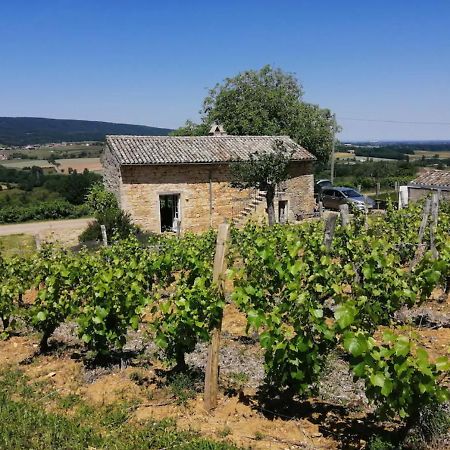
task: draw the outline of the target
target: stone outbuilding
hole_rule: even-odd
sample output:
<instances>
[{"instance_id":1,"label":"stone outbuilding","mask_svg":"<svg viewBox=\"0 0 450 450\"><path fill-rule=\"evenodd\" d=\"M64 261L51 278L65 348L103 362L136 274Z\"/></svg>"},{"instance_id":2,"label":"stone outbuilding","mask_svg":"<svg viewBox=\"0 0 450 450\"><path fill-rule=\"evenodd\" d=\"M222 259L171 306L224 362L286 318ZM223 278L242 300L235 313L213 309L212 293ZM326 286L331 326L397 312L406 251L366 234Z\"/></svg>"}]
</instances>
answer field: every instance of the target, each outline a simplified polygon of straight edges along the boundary
<instances>
[{"instance_id":1,"label":"stone outbuilding","mask_svg":"<svg viewBox=\"0 0 450 450\"><path fill-rule=\"evenodd\" d=\"M421 174L407 185L409 201L416 201L428 195L432 192L440 192L442 198L450 201L450 172L442 170L427 170Z\"/></svg>"},{"instance_id":2,"label":"stone outbuilding","mask_svg":"<svg viewBox=\"0 0 450 450\"><path fill-rule=\"evenodd\" d=\"M282 141L286 147L293 151L289 172L291 177L278 189L275 204L277 217L280 222L292 221L312 213L314 208L313 177L313 166L314 156L287 136L228 136L219 125L213 136L107 136L102 161L104 169L104 181L107 188L115 194L122 209L131 214L132 220L145 230L153 232L174 231L203 231L211 227L215 228L226 219L240 225L251 217L256 218L264 215L266 205L264 193L253 190L240 190L230 187L229 163L247 160L252 153L271 151L276 140Z\"/></svg>"}]
</instances>

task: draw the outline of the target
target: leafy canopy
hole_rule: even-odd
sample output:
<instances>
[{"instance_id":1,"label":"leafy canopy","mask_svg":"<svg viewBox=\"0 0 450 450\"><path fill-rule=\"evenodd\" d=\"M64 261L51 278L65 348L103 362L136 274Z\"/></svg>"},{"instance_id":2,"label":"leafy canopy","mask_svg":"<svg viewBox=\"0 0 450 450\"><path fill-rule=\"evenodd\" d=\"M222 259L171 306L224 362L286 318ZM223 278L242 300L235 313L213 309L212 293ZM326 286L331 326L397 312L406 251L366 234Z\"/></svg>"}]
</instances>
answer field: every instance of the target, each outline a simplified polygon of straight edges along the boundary
<instances>
[{"instance_id":1,"label":"leafy canopy","mask_svg":"<svg viewBox=\"0 0 450 450\"><path fill-rule=\"evenodd\" d=\"M230 164L230 171L232 179L231 185L240 189L253 188L262 191L266 191L266 200L269 225L273 225L275 222L274 200L277 184L287 180L289 175L288 170L290 161L293 151L286 148L282 141L276 139L271 152L255 152L251 154L248 161L241 161Z\"/></svg>"},{"instance_id":2,"label":"leafy canopy","mask_svg":"<svg viewBox=\"0 0 450 450\"><path fill-rule=\"evenodd\" d=\"M328 109L322 109L317 105L306 103L302 100L303 88L294 75L267 65L258 70L251 70L240 73L234 77L225 79L222 84L218 84L210 90L203 102L201 124L196 124L188 120L185 125L174 132L173 135L206 135L214 122L221 123L229 135L288 135L311 152L321 161L327 161L333 143L333 127L336 128L334 118Z\"/></svg>"},{"instance_id":3,"label":"leafy canopy","mask_svg":"<svg viewBox=\"0 0 450 450\"><path fill-rule=\"evenodd\" d=\"M288 167L292 154L292 150L287 149L284 145L282 141L276 140L274 144L272 152L255 152L251 154L248 161L241 161L230 164L230 171L232 178L231 186L241 189L254 188L258 190L265 191L275 187L275 185L288 179Z\"/></svg>"}]
</instances>

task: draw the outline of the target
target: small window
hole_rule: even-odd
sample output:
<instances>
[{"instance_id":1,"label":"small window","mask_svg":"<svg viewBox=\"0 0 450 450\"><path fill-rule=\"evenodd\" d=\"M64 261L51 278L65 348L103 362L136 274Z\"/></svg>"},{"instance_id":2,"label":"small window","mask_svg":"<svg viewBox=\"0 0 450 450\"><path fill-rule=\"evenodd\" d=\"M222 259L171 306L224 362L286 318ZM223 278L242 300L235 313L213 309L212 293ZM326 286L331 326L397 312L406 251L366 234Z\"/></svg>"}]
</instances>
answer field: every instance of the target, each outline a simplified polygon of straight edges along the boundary
<instances>
[{"instance_id":1,"label":"small window","mask_svg":"<svg viewBox=\"0 0 450 450\"><path fill-rule=\"evenodd\" d=\"M160 195L159 198L160 208L160 212L161 232L172 231L177 232L178 222L180 218L179 209L179 201L180 197L179 194L170 194L168 195Z\"/></svg>"}]
</instances>

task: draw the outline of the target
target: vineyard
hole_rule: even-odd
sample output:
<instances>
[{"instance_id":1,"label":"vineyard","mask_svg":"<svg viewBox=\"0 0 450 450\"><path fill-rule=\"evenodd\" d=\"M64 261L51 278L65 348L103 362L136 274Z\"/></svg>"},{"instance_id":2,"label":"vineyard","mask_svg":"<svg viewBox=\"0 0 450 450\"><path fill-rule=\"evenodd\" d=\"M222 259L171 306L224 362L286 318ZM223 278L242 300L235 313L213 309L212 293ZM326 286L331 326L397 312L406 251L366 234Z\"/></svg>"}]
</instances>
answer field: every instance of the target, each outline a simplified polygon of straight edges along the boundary
<instances>
[{"instance_id":1,"label":"vineyard","mask_svg":"<svg viewBox=\"0 0 450 450\"><path fill-rule=\"evenodd\" d=\"M134 366L131 377L138 385L146 387L152 383L141 369L158 367L167 379L183 380L193 376L192 354L203 354L199 377L203 378L211 336L223 329L223 338L233 346L249 343L252 352L261 356L264 374L257 380L251 378L256 371L221 369L219 380L219 397L232 397L272 420L280 418L309 420L307 403L311 416L317 415L321 386L336 358L344 365L350 381L360 388L364 401L358 412L359 431L348 432L349 442L331 428L294 442L282 436L267 441L259 430L251 439L233 440L233 431L221 423L222 431L215 438L254 448L400 448L395 446L375 447L378 434L388 433L398 445L423 418L426 411L448 401L449 345L438 354L426 351L417 332L421 326L401 319L406 313L434 301L446 305L450 288L450 205L435 199L397 211L389 207L384 215L366 217L356 213L351 220L333 215L324 221L316 220L294 225L272 226L249 224L242 229L231 228L224 241L226 266L217 274L217 233L213 231L200 235L154 236L145 244L131 237L95 251L74 252L54 246L45 246L32 257L0 257L0 309L2 348L21 339L38 339L32 352L16 362L22 367L39 365L43 358L73 358L74 351L80 364L97 372L103 367L119 365L118 371ZM153 353L131 351L134 337L144 335ZM69 329L76 348L58 346L58 332ZM198 390L180 402L188 415L191 402L202 401L202 381ZM227 325L233 326L233 316L244 325L239 337L231 339ZM7 437L0 437L0 447L8 447ZM152 403L152 413L158 418L157 403ZM344 400L338 406L348 408Z\"/></svg>"}]
</instances>

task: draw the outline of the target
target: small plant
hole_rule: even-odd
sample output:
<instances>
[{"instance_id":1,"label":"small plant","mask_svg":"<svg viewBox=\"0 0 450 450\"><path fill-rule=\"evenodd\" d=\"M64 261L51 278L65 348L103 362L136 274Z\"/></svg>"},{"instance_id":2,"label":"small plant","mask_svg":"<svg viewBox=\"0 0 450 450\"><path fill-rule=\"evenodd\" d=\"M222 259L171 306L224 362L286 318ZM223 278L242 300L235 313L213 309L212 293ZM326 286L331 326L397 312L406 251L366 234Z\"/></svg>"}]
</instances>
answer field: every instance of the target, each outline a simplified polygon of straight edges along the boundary
<instances>
[{"instance_id":1,"label":"small plant","mask_svg":"<svg viewBox=\"0 0 450 450\"><path fill-rule=\"evenodd\" d=\"M130 380L141 386L145 384L147 380L147 378L138 371L134 371L130 373Z\"/></svg>"},{"instance_id":2,"label":"small plant","mask_svg":"<svg viewBox=\"0 0 450 450\"><path fill-rule=\"evenodd\" d=\"M129 407L126 403L118 406L112 405L107 406L104 415L102 419L102 425L103 425L109 428L115 428L119 426L128 420L129 414Z\"/></svg>"},{"instance_id":3,"label":"small plant","mask_svg":"<svg viewBox=\"0 0 450 450\"><path fill-rule=\"evenodd\" d=\"M58 402L60 407L64 409L69 409L73 407L81 402L81 400L79 396L75 394L69 394L69 395L61 397Z\"/></svg>"},{"instance_id":4,"label":"small plant","mask_svg":"<svg viewBox=\"0 0 450 450\"><path fill-rule=\"evenodd\" d=\"M218 436L222 438L225 438L231 434L232 432L231 428L229 426L225 426L223 429L218 432Z\"/></svg>"},{"instance_id":5,"label":"small plant","mask_svg":"<svg viewBox=\"0 0 450 450\"><path fill-rule=\"evenodd\" d=\"M433 404L424 407L420 410L414 423L412 423L403 442L404 448L418 450L431 448L440 448L440 442L444 436L448 433L450 425L450 414L445 404Z\"/></svg>"},{"instance_id":6,"label":"small plant","mask_svg":"<svg viewBox=\"0 0 450 450\"><path fill-rule=\"evenodd\" d=\"M380 436L374 436L369 440L368 450L395 450L399 447L397 447L392 443L388 440Z\"/></svg>"},{"instance_id":7,"label":"small plant","mask_svg":"<svg viewBox=\"0 0 450 450\"><path fill-rule=\"evenodd\" d=\"M171 377L170 380L169 388L172 394L176 399L178 405L186 405L189 400L195 397L195 391L193 388L193 381L192 377L187 373L177 373Z\"/></svg>"},{"instance_id":8,"label":"small plant","mask_svg":"<svg viewBox=\"0 0 450 450\"><path fill-rule=\"evenodd\" d=\"M225 390L232 394L241 393L243 392L245 385L249 382L249 378L247 374L243 372L235 372L231 373L226 381L226 385Z\"/></svg>"},{"instance_id":9,"label":"small plant","mask_svg":"<svg viewBox=\"0 0 450 450\"><path fill-rule=\"evenodd\" d=\"M259 431L257 431L254 436L255 438L255 440L260 441L264 439L265 435Z\"/></svg>"}]
</instances>

